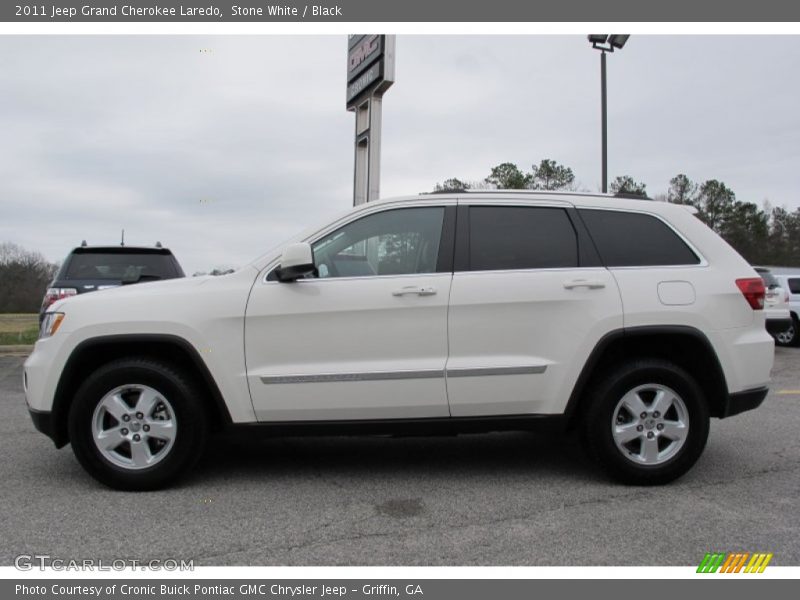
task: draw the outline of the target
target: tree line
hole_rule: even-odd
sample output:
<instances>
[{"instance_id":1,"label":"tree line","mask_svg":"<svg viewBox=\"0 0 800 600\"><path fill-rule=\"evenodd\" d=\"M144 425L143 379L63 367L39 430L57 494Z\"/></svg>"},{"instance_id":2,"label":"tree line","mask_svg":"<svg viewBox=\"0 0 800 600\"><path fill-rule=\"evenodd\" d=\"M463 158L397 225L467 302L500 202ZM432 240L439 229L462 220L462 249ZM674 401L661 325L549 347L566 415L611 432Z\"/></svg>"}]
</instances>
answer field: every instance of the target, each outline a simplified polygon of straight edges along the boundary
<instances>
[{"instance_id":1,"label":"tree line","mask_svg":"<svg viewBox=\"0 0 800 600\"><path fill-rule=\"evenodd\" d=\"M698 184L682 173L672 178L666 191L653 196L653 200L693 206L697 209L697 216L731 245L751 264L796 267L800 267L800 207L791 212L784 207L772 206L767 201L762 207L753 202L738 200L734 192L723 182L713 178ZM576 181L572 169L551 159L543 159L526 172L513 163L508 162L492 167L488 176L478 182L451 178L435 185L433 192L460 191L470 189L519 189L565 191L584 191ZM611 193L628 197L647 197L646 185L627 175L615 177L610 186Z\"/></svg>"},{"instance_id":2,"label":"tree line","mask_svg":"<svg viewBox=\"0 0 800 600\"><path fill-rule=\"evenodd\" d=\"M26 250L18 245L8 242L0 243L0 313L34 313L39 311L47 286L54 276L58 266L49 262L40 253Z\"/></svg>"}]
</instances>

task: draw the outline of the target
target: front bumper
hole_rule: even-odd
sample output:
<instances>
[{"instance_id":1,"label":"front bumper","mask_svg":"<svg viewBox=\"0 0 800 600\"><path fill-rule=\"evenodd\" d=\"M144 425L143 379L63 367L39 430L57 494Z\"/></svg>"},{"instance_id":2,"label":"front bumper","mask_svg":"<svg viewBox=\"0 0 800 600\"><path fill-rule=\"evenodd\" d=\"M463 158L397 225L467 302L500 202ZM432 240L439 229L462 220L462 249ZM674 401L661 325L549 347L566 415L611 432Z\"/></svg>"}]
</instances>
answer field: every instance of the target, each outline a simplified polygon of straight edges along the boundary
<instances>
[{"instance_id":1,"label":"front bumper","mask_svg":"<svg viewBox=\"0 0 800 600\"><path fill-rule=\"evenodd\" d=\"M793 324L791 317L785 318L768 318L766 321L766 329L769 333L774 335L780 333L787 331Z\"/></svg>"},{"instance_id":2,"label":"front bumper","mask_svg":"<svg viewBox=\"0 0 800 600\"><path fill-rule=\"evenodd\" d=\"M733 416L749 410L752 410L759 407L763 402L768 393L768 387L762 387L755 389L729 394L726 400L721 418Z\"/></svg>"},{"instance_id":3,"label":"front bumper","mask_svg":"<svg viewBox=\"0 0 800 600\"><path fill-rule=\"evenodd\" d=\"M52 413L48 411L41 411L29 408L29 413L34 426L36 430L48 436L58 447L58 443L56 440L56 434L53 422Z\"/></svg>"}]
</instances>

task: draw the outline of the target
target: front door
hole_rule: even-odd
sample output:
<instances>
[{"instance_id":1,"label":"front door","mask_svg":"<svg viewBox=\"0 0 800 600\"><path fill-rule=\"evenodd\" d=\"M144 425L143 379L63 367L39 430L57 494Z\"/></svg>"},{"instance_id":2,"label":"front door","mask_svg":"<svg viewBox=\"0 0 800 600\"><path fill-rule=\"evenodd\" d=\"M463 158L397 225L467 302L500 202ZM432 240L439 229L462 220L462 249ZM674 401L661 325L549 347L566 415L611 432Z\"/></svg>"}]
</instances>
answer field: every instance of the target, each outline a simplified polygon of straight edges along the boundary
<instances>
[{"instance_id":1,"label":"front door","mask_svg":"<svg viewBox=\"0 0 800 600\"><path fill-rule=\"evenodd\" d=\"M248 381L257 418L261 421L284 421L345 420L444 417L449 415L444 375L447 352L447 311L452 275L452 247L455 207L429 205L378 210L311 241L318 276L289 283L274 281L264 273L251 292L246 315L245 334Z\"/></svg>"}]
</instances>

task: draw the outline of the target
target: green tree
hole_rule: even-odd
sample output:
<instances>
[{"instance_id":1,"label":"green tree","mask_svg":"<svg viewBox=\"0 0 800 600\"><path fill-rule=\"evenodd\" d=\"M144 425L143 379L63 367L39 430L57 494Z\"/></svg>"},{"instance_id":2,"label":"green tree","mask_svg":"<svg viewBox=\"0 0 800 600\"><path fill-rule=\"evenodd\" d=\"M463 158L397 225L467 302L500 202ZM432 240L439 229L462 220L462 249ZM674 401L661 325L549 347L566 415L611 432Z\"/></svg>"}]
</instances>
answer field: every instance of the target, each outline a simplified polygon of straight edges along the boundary
<instances>
[{"instance_id":1,"label":"green tree","mask_svg":"<svg viewBox=\"0 0 800 600\"><path fill-rule=\"evenodd\" d=\"M569 189L574 183L575 178L571 168L561 165L550 159L542 159L539 165L533 165L530 177L529 188L539 190L556 190Z\"/></svg>"},{"instance_id":2,"label":"green tree","mask_svg":"<svg viewBox=\"0 0 800 600\"><path fill-rule=\"evenodd\" d=\"M514 163L502 163L491 169L491 173L484 181L495 186L499 189L525 189L529 188L531 181L531 175L524 173Z\"/></svg>"},{"instance_id":3,"label":"green tree","mask_svg":"<svg viewBox=\"0 0 800 600\"><path fill-rule=\"evenodd\" d=\"M770 254L770 249L768 241L769 233L768 215L764 212L754 203L734 201L727 209L720 227L720 235L747 260L752 264L768 264L773 258Z\"/></svg>"},{"instance_id":4,"label":"green tree","mask_svg":"<svg viewBox=\"0 0 800 600\"><path fill-rule=\"evenodd\" d=\"M788 266L800 266L800 208L796 209L792 214L783 207L773 207L769 215L768 247L770 251L770 259L763 262L766 264Z\"/></svg>"},{"instance_id":5,"label":"green tree","mask_svg":"<svg viewBox=\"0 0 800 600\"><path fill-rule=\"evenodd\" d=\"M697 184L690 180L686 175L681 173L677 175L670 180L670 186L667 193L667 201L672 203L681 204L695 205L697 198L698 188Z\"/></svg>"},{"instance_id":6,"label":"green tree","mask_svg":"<svg viewBox=\"0 0 800 600\"><path fill-rule=\"evenodd\" d=\"M456 178L447 179L441 183L437 183L434 188L433 192L440 192L461 191L465 190L470 189L470 184Z\"/></svg>"},{"instance_id":7,"label":"green tree","mask_svg":"<svg viewBox=\"0 0 800 600\"><path fill-rule=\"evenodd\" d=\"M701 219L711 228L719 234L722 230L724 221L729 211L731 211L736 200L734 192L723 183L717 180L708 180L701 185L699 191L696 204L699 210Z\"/></svg>"},{"instance_id":8,"label":"green tree","mask_svg":"<svg viewBox=\"0 0 800 600\"><path fill-rule=\"evenodd\" d=\"M646 184L635 181L632 177L626 175L616 177L610 187L611 192L615 194L637 196L645 198L647 197L646 188Z\"/></svg>"}]
</instances>

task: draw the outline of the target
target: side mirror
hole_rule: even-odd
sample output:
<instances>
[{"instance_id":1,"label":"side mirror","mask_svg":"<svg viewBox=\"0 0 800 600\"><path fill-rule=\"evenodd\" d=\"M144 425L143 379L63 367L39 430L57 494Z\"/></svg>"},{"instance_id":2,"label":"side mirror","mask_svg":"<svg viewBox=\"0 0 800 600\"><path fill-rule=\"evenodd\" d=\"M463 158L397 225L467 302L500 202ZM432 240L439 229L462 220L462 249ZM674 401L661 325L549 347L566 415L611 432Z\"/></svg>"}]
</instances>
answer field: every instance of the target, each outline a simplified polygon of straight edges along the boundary
<instances>
[{"instance_id":1,"label":"side mirror","mask_svg":"<svg viewBox=\"0 0 800 600\"><path fill-rule=\"evenodd\" d=\"M304 277L309 274L314 273L315 269L312 250L310 244L304 242L289 245L284 250L281 256L280 265L275 272L279 281L284 282L291 282Z\"/></svg>"}]
</instances>

